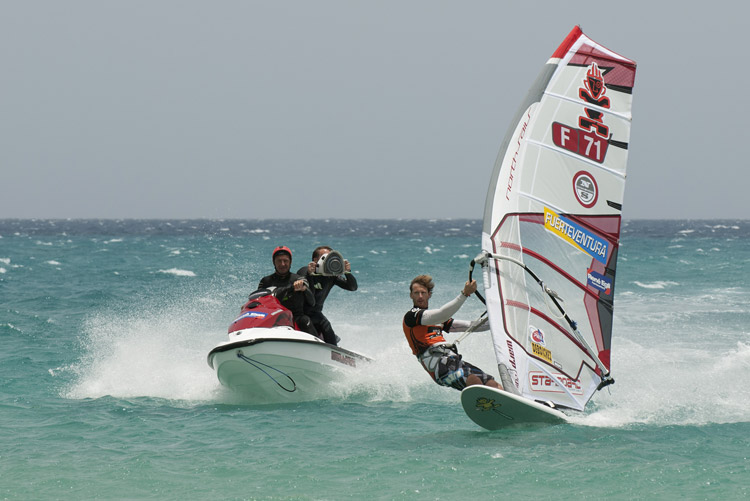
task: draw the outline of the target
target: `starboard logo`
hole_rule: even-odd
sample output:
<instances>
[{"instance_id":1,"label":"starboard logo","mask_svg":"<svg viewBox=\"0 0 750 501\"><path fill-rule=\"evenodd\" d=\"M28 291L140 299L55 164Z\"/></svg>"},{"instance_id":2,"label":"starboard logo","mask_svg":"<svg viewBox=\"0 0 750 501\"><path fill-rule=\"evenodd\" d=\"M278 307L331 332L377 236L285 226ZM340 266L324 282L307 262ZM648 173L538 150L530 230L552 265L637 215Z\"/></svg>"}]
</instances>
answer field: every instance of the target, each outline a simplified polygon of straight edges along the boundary
<instances>
[{"instance_id":1,"label":"starboard logo","mask_svg":"<svg viewBox=\"0 0 750 501\"><path fill-rule=\"evenodd\" d=\"M586 208L590 208L594 206L598 198L598 186L593 176L585 171L580 171L573 177L573 186L575 195L579 203Z\"/></svg>"},{"instance_id":2,"label":"starboard logo","mask_svg":"<svg viewBox=\"0 0 750 501\"><path fill-rule=\"evenodd\" d=\"M603 162L607 152L609 135L609 127L603 123L604 115L602 111L584 105L583 113L578 118L578 128L556 122L552 123L553 140L554 144L571 152L599 163ZM602 72L595 62L589 66L583 82L583 86L579 88L579 97L586 104L596 106L602 109L610 109L610 99L606 95L606 88Z\"/></svg>"},{"instance_id":3,"label":"starboard logo","mask_svg":"<svg viewBox=\"0 0 750 501\"><path fill-rule=\"evenodd\" d=\"M581 99L590 104L606 109L610 109L610 101L606 95L606 87L604 84L603 76L596 63L592 63L589 67L584 82L584 87L579 88L579 95ZM583 129L594 132L599 136L605 139L609 137L609 127L603 124L603 113L597 110L584 107L584 115L579 116L579 126Z\"/></svg>"},{"instance_id":4,"label":"starboard logo","mask_svg":"<svg viewBox=\"0 0 750 501\"><path fill-rule=\"evenodd\" d=\"M560 373L554 374L556 380L541 372L536 371L532 371L528 373L531 389L535 392L563 393L566 391L558 384L558 380L571 394L580 396L584 393L580 381L572 379Z\"/></svg>"}]
</instances>

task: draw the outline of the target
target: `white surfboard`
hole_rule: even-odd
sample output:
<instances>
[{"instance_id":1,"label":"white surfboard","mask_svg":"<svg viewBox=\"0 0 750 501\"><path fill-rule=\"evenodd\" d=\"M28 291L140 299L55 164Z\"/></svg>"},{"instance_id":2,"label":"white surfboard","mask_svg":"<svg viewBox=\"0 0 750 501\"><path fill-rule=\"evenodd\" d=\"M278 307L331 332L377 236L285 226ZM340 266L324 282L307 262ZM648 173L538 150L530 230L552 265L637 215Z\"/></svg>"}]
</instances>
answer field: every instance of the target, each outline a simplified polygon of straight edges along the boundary
<instances>
[{"instance_id":1,"label":"white surfboard","mask_svg":"<svg viewBox=\"0 0 750 501\"><path fill-rule=\"evenodd\" d=\"M560 411L508 392L481 385L473 385L464 389L461 394L461 403L467 415L478 425L489 430L495 430L510 426L522 424L537 423L559 424L567 422L567 417Z\"/></svg>"}]
</instances>

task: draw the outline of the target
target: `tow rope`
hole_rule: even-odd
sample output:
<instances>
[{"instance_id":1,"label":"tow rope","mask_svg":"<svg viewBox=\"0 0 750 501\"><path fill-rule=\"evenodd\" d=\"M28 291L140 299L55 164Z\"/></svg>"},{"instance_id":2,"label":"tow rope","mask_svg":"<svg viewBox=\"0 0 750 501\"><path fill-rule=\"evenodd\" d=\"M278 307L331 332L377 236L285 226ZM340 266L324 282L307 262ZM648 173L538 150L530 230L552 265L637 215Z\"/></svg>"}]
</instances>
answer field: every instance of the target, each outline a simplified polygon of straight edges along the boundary
<instances>
[{"instance_id":1,"label":"tow rope","mask_svg":"<svg viewBox=\"0 0 750 501\"><path fill-rule=\"evenodd\" d=\"M290 393L296 391L296 384L292 377L280 370L274 367L269 365L250 358L244 355L241 350L237 350L237 357L264 373L266 375L282 389ZM274 377L261 367L261 365L280 373L284 376L289 379L293 386L291 390L287 388L274 378Z\"/></svg>"}]
</instances>

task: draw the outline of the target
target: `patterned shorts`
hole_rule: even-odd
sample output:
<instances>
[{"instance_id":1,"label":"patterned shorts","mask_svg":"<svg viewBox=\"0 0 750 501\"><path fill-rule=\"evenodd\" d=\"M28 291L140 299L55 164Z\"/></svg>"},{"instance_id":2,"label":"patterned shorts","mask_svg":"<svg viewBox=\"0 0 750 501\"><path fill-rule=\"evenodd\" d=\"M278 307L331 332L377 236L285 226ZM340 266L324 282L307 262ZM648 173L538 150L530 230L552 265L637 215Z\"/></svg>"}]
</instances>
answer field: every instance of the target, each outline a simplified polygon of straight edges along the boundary
<instances>
[{"instance_id":1,"label":"patterned shorts","mask_svg":"<svg viewBox=\"0 0 750 501\"><path fill-rule=\"evenodd\" d=\"M462 360L462 356L457 353L454 346L450 345L437 345L429 348L419 356L419 360L430 375L435 379L436 383L440 385L454 388L460 391L467 386L466 379L473 374L480 378L483 384L494 378L475 366Z\"/></svg>"}]
</instances>

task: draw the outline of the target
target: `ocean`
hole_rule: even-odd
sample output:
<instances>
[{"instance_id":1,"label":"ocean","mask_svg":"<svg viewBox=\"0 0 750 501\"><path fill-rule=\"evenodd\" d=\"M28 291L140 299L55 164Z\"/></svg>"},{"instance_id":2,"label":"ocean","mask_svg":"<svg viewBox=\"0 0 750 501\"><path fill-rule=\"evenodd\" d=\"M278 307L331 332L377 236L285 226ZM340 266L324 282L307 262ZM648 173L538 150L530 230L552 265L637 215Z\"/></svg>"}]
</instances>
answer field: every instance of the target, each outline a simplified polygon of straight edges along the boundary
<instances>
[{"instance_id":1,"label":"ocean","mask_svg":"<svg viewBox=\"0 0 750 501\"><path fill-rule=\"evenodd\" d=\"M470 260L480 251L480 220L0 220L0 499L288 499L311 500L364 499L738 499L750 497L750 249L750 221L624 221L615 296L611 371L617 383L596 394L584 414L558 426L528 426L491 432L480 428L464 415L457 391L434 385L411 354L401 331L401 318L411 306L407 285L416 274L431 273L437 285L430 305L437 307L455 296L467 278ZM345 347L375 360L333 387L327 399L298 403L261 404L246 401L221 386L205 358L212 347L226 339L226 329L262 276L272 272L270 252L282 243L294 251L293 270L307 263L314 246L328 244L349 259L360 286L356 293L334 289L324 307ZM464 358L493 374L494 358L487 334L474 333L460 345ZM470 320L483 312L482 304L472 298L456 316Z\"/></svg>"}]
</instances>

